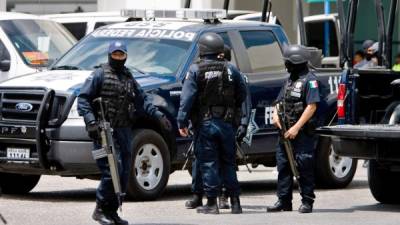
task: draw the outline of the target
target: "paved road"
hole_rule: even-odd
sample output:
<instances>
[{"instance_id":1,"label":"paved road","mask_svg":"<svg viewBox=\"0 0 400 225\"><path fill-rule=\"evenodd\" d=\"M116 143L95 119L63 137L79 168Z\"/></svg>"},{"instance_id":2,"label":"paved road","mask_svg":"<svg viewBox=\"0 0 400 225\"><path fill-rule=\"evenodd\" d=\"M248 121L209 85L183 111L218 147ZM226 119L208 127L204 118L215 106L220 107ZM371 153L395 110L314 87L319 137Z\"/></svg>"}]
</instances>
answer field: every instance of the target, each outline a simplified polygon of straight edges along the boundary
<instances>
[{"instance_id":1,"label":"paved road","mask_svg":"<svg viewBox=\"0 0 400 225\"><path fill-rule=\"evenodd\" d=\"M400 224L400 206L388 205L383 205L376 202L369 192L365 169L360 167L353 182L346 190L317 190L317 200L315 206L315 214L301 215L297 211L274 214L265 214L266 205L275 202L276 174L271 168L262 168L249 175L243 167L239 173L243 192L242 201L244 215L230 215L228 210L223 210L221 215L200 215L192 210L184 209L184 202L190 194L190 176L185 172L175 172L171 177L167 190L160 200L149 202L129 202L124 205L124 217L133 224L142 225L198 225L208 224L223 225L274 224L284 225L302 224L306 225L319 224L329 225L333 224L364 225L374 224L395 225ZM44 176L37 187L30 194L23 196L14 196L4 195L0 200L0 211L11 225L65 225L96 224L90 218L94 206L96 181ZM300 200L298 194L295 194L294 201L295 210L299 205Z\"/></svg>"}]
</instances>

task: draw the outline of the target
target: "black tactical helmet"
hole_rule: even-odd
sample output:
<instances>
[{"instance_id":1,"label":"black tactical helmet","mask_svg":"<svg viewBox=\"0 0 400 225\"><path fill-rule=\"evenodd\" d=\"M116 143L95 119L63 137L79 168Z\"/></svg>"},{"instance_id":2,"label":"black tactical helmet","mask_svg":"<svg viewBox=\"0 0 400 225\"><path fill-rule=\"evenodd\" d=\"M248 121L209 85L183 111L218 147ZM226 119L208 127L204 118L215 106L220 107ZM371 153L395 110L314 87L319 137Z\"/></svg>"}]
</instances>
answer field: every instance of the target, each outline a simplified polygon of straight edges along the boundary
<instances>
[{"instance_id":1,"label":"black tactical helmet","mask_svg":"<svg viewBox=\"0 0 400 225\"><path fill-rule=\"evenodd\" d=\"M200 56L209 55L219 54L224 52L224 42L221 36L215 33L211 32L201 35L201 36L198 43L200 54Z\"/></svg>"},{"instance_id":2,"label":"black tactical helmet","mask_svg":"<svg viewBox=\"0 0 400 225\"><path fill-rule=\"evenodd\" d=\"M299 45L289 45L284 48L284 52L283 56L284 60L296 65L298 64L302 64L306 63L310 60L311 56L310 52L308 50L305 46Z\"/></svg>"}]
</instances>

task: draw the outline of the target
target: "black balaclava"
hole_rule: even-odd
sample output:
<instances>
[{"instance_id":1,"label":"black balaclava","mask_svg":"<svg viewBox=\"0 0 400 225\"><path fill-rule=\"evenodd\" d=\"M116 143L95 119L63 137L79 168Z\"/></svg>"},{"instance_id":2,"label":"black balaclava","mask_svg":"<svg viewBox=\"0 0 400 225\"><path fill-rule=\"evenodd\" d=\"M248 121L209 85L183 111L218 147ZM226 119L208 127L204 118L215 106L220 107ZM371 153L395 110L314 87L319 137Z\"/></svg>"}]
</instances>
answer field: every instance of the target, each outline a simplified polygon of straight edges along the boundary
<instances>
[{"instance_id":1,"label":"black balaclava","mask_svg":"<svg viewBox=\"0 0 400 225\"><path fill-rule=\"evenodd\" d=\"M108 55L108 60L109 64L115 71L119 72L123 70L124 69L124 65L126 61L126 57L124 60L117 60L112 58L111 54Z\"/></svg>"},{"instance_id":2,"label":"black balaclava","mask_svg":"<svg viewBox=\"0 0 400 225\"><path fill-rule=\"evenodd\" d=\"M295 80L299 79L300 75L302 72L307 70L307 63L298 64L294 64L289 61L285 61L285 65L287 70L290 74L290 79L293 81L297 81Z\"/></svg>"}]
</instances>

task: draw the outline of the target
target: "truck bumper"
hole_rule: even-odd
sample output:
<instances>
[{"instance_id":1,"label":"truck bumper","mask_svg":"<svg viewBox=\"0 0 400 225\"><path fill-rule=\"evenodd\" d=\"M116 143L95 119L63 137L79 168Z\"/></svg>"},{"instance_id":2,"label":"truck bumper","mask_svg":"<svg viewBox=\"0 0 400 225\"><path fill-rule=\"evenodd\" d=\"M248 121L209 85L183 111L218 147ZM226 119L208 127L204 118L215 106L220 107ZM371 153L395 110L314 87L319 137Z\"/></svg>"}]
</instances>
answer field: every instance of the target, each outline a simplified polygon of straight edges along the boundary
<instances>
[{"instance_id":1,"label":"truck bumper","mask_svg":"<svg viewBox=\"0 0 400 225\"><path fill-rule=\"evenodd\" d=\"M389 161L400 162L400 149L397 147L400 146L400 126L376 125L339 125L337 126L331 126L319 128L317 131L321 136L329 136L331 137L334 150L338 155L362 159L374 159L380 161Z\"/></svg>"},{"instance_id":2,"label":"truck bumper","mask_svg":"<svg viewBox=\"0 0 400 225\"><path fill-rule=\"evenodd\" d=\"M45 169L40 166L39 160L35 152L36 148L36 139L7 138L3 137L0 140L0 172L27 174L43 174L69 176L77 176L94 175L99 173L96 163L92 156L91 152L93 148L93 143L87 136L84 126L83 120L67 120L60 128L47 130L47 136L49 137L50 147L47 156L54 166L49 169ZM28 160L10 160L7 156L7 147L11 147L29 148L31 150L31 154Z\"/></svg>"}]
</instances>

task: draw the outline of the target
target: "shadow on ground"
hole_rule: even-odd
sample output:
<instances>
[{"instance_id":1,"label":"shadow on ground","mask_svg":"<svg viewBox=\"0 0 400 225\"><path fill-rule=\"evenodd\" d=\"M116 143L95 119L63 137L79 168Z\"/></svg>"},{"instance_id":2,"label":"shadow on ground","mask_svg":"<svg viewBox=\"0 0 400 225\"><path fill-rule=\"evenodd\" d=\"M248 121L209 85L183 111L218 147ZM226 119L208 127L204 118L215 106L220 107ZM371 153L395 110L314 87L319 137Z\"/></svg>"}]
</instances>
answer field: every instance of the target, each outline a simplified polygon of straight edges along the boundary
<instances>
[{"instance_id":1,"label":"shadow on ground","mask_svg":"<svg viewBox=\"0 0 400 225\"><path fill-rule=\"evenodd\" d=\"M44 201L54 201L87 202L91 202L95 200L96 190L93 188L68 190L46 191L34 191L25 195L3 195L3 198L25 201L25 200ZM248 196L271 195L275 195L276 187L276 180L258 180L256 181L245 181L240 183L242 192L242 194ZM191 195L190 186L188 183L183 185L169 185L162 196L157 201L167 201L186 200ZM368 188L368 182L363 180L354 180L346 189L359 189ZM318 189L317 192L336 191L329 189ZM336 190L340 192L340 189ZM295 188L297 188L296 184Z\"/></svg>"}]
</instances>

